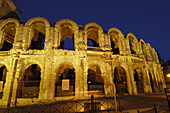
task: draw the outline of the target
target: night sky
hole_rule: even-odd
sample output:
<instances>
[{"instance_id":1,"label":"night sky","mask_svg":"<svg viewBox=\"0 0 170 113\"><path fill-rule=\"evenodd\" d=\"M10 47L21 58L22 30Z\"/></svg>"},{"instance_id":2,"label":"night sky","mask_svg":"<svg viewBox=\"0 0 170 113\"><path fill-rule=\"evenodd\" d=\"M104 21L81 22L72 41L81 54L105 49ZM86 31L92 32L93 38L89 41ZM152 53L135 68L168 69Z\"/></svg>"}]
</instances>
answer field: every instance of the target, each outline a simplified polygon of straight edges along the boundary
<instances>
[{"instance_id":1,"label":"night sky","mask_svg":"<svg viewBox=\"0 0 170 113\"><path fill-rule=\"evenodd\" d=\"M121 30L123 34L127 34L127 33L131 32L139 39L143 38L146 43L150 43L152 47L159 51L161 58L165 60L165 61L170 60L170 35L169 37L170 29L170 0L12 0L16 5L22 12L22 16L21 21L24 22L33 17L37 16L41 16L46 18L50 22L54 23L61 19L66 18L72 19L78 24L86 25L89 22L94 22L98 23L102 27L105 32L111 27L116 27Z\"/></svg>"}]
</instances>

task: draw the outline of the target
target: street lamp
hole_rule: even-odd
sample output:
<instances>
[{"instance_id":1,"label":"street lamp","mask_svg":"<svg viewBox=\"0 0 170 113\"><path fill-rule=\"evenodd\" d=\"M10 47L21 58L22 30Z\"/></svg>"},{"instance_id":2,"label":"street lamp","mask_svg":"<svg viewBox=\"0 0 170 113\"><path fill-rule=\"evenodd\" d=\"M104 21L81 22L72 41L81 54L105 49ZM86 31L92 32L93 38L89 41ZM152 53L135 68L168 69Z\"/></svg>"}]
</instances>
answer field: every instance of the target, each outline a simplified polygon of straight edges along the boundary
<instances>
[{"instance_id":1,"label":"street lamp","mask_svg":"<svg viewBox=\"0 0 170 113\"><path fill-rule=\"evenodd\" d=\"M170 77L170 73L169 74L168 72L167 77Z\"/></svg>"}]
</instances>

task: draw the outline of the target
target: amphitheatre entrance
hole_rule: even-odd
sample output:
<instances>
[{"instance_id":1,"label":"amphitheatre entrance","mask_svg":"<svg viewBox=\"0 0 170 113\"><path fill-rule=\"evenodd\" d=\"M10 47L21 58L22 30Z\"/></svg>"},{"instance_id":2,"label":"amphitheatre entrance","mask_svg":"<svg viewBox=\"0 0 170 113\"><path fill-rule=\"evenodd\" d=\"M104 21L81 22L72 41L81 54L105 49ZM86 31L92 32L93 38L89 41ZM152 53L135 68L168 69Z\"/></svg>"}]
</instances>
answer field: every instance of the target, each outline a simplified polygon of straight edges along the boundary
<instances>
[{"instance_id":1,"label":"amphitheatre entrance","mask_svg":"<svg viewBox=\"0 0 170 113\"><path fill-rule=\"evenodd\" d=\"M126 72L124 68L120 66L119 66L115 68L114 71L114 81L116 88L116 93L119 94L123 94L128 93L127 87L127 83Z\"/></svg>"},{"instance_id":2,"label":"amphitheatre entrance","mask_svg":"<svg viewBox=\"0 0 170 113\"><path fill-rule=\"evenodd\" d=\"M134 72L134 81L136 82L137 92L140 93L144 93L143 80L143 76L141 71L139 70L141 69L135 69Z\"/></svg>"},{"instance_id":3,"label":"amphitheatre entrance","mask_svg":"<svg viewBox=\"0 0 170 113\"><path fill-rule=\"evenodd\" d=\"M100 95L104 94L104 81L102 75L101 77L101 72L100 67L96 65L93 65L89 67L88 72L88 77L87 81L88 87L88 94L90 95L94 94L92 95Z\"/></svg>"},{"instance_id":4,"label":"amphitheatre entrance","mask_svg":"<svg viewBox=\"0 0 170 113\"><path fill-rule=\"evenodd\" d=\"M58 69L56 77L55 86L55 97L70 96L75 96L75 71L74 67L70 64L62 64Z\"/></svg>"},{"instance_id":5,"label":"amphitheatre entrance","mask_svg":"<svg viewBox=\"0 0 170 113\"><path fill-rule=\"evenodd\" d=\"M41 68L36 64L32 64L32 65L28 67L25 71L24 76L23 74L23 78L20 83L18 89L18 95L17 93L18 98L38 98L39 93L39 89L41 78Z\"/></svg>"}]
</instances>

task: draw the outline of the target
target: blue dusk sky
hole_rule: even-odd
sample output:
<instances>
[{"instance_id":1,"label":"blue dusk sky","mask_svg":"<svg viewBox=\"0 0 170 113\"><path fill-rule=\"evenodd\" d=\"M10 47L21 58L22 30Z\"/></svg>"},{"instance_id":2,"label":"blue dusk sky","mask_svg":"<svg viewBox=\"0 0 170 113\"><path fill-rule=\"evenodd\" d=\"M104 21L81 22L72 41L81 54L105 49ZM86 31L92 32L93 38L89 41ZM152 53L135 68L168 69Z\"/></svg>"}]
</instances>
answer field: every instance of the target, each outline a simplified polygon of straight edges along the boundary
<instances>
[{"instance_id":1,"label":"blue dusk sky","mask_svg":"<svg viewBox=\"0 0 170 113\"><path fill-rule=\"evenodd\" d=\"M123 34L127 34L127 33L131 32L139 39L143 39L146 43L150 43L152 47L159 51L161 58L165 60L165 61L170 60L170 4L170 0L12 0L16 5L22 12L22 16L21 21L24 22L33 17L37 16L41 16L46 18L50 22L54 23L61 19L66 18L72 19L78 24L84 25L90 22L94 22L98 23L102 27L105 32L111 27L116 27L121 30Z\"/></svg>"}]
</instances>

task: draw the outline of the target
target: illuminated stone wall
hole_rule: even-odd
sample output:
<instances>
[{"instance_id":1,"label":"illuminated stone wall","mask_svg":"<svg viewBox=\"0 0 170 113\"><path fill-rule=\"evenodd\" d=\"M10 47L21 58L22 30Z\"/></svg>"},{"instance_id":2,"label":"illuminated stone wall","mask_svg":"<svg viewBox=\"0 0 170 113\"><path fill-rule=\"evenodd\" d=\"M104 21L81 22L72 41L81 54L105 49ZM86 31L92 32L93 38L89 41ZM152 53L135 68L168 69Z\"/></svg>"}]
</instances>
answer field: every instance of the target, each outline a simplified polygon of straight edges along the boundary
<instances>
[{"instance_id":1,"label":"illuminated stone wall","mask_svg":"<svg viewBox=\"0 0 170 113\"><path fill-rule=\"evenodd\" d=\"M11 0L0 0L0 19L13 18L20 19L21 15L21 12Z\"/></svg>"},{"instance_id":2,"label":"illuminated stone wall","mask_svg":"<svg viewBox=\"0 0 170 113\"><path fill-rule=\"evenodd\" d=\"M88 87L88 79L89 73L102 77L102 79L96 82L103 82L104 92L103 96L113 96L116 92L120 93L136 94L141 92L145 93L149 93L162 91L166 87L162 70L162 68L158 60L157 54L154 49L150 45L149 43L145 43L141 38L139 41L133 33L124 34L118 29L113 27L106 32L104 32L101 26L94 22L87 23L86 25L79 25L71 19L62 19L51 25L48 20L42 17L34 17L24 23L12 18L1 20L0 25L0 62L2 77L6 77L4 86L2 99L0 99L0 106L11 106L38 103L45 101L54 101L66 99L78 99L90 97ZM37 98L18 98L18 93L23 80L25 80L24 76L29 76L34 71L29 71L29 67L36 64L38 66L37 69L41 72L38 96ZM55 97L55 84L65 71L66 70L74 70L75 76L75 87L74 96L60 97ZM61 47L63 41L68 37L74 40L74 50L66 50ZM86 44L88 39L95 41L94 47L90 47ZM5 44L9 44L11 48L7 48ZM6 72L2 66L6 66Z\"/></svg>"}]
</instances>

